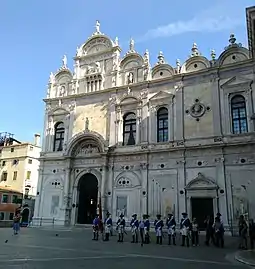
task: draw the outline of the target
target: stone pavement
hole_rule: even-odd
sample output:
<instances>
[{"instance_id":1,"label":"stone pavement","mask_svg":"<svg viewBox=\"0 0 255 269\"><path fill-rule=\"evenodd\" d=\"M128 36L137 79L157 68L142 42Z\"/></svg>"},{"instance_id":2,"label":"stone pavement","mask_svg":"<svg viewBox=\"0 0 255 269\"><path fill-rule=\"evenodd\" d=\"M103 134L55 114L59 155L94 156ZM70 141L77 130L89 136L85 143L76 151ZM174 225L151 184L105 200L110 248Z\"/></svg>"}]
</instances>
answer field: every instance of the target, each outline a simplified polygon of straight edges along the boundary
<instances>
[{"instance_id":1,"label":"stone pavement","mask_svg":"<svg viewBox=\"0 0 255 269\"><path fill-rule=\"evenodd\" d=\"M255 251L253 250L248 250L246 251L238 251L235 255L235 259L240 262L247 265L255 267Z\"/></svg>"},{"instance_id":2,"label":"stone pavement","mask_svg":"<svg viewBox=\"0 0 255 269\"><path fill-rule=\"evenodd\" d=\"M12 236L12 229L0 229L0 268L39 269L53 268L70 269L86 268L101 269L115 268L122 269L130 268L153 269L157 267L166 267L188 269L213 269L217 265L217 269L246 268L248 267L234 260L237 244L237 238L226 237L226 248L222 249L218 249L213 247L207 247L202 244L198 247L183 248L179 246L180 242L178 242L178 246L168 246L164 241L164 245L160 246L153 244L141 246L140 244L130 244L131 236L126 237L124 243L117 243L117 236L110 237L111 242L93 241L91 239L92 234L90 229L59 230L48 230L37 228L23 228L19 236ZM205 238L201 238L201 243L204 239Z\"/></svg>"}]
</instances>

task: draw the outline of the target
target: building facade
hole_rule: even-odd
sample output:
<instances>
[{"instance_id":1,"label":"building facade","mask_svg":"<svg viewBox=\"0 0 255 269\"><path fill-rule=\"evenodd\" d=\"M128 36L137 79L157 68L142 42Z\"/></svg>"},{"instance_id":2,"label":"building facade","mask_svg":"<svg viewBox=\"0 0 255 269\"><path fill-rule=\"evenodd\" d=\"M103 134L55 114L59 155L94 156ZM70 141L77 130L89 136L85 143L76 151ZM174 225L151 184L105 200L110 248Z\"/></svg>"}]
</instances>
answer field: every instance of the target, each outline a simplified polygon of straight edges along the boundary
<instances>
[{"instance_id":1,"label":"building facade","mask_svg":"<svg viewBox=\"0 0 255 269\"><path fill-rule=\"evenodd\" d=\"M3 133L0 137L0 187L10 188L15 191L23 193L24 197L22 198L35 198L37 193L38 171L40 162L39 159L41 150L40 143L40 135L35 133L34 138L34 143L23 143L12 138L7 133Z\"/></svg>"},{"instance_id":2,"label":"building facade","mask_svg":"<svg viewBox=\"0 0 255 269\"><path fill-rule=\"evenodd\" d=\"M64 56L62 66L56 73L50 75L46 102L44 135L34 220L46 225L51 218L59 225L70 225L91 223L100 203L104 212L109 211L115 220L122 212L128 220L133 213L142 214L147 213L153 218L159 213L165 216L169 213L173 213L179 222L182 212L186 211L190 217L196 217L202 223L206 215L221 212L225 225L231 227L241 213L255 217L255 203L252 197L255 186L254 106L255 102L255 7L247 9L249 49L237 43L234 35L230 36L229 43L218 58L213 50L210 59L203 57L195 43L192 48L190 57L182 64L177 59L175 67L169 65L160 51L156 65L151 66L148 50L142 56L136 51L134 41L130 41L129 49L122 58L117 38L113 41L101 32L99 21L96 25L96 30L90 38L78 48L74 60L74 73L68 68L66 55Z\"/></svg>"}]
</instances>

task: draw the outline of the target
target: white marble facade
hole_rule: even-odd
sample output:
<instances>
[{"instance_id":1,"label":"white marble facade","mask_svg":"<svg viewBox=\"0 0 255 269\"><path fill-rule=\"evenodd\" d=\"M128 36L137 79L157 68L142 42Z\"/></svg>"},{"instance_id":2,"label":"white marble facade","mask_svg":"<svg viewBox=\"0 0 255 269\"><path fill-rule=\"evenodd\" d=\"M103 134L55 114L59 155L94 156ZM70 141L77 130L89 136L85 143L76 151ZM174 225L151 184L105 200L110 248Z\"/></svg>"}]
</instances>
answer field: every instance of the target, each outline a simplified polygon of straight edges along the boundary
<instances>
[{"instance_id":1,"label":"white marble facade","mask_svg":"<svg viewBox=\"0 0 255 269\"><path fill-rule=\"evenodd\" d=\"M240 213L249 213L251 217L255 217L255 203L252 195L255 189L255 128L254 123L255 85L254 25L255 8L250 8L247 12L249 32L249 50L237 43L234 35L230 35L229 44L219 56L212 51L210 60L203 56L195 43L192 48L191 55L182 65L177 59L175 68L168 64L161 51L157 62L152 68L147 49L142 57L136 50L134 40L130 40L129 51L122 56L117 37L114 41L100 31L100 25L97 21L95 33L83 44L78 48L74 61L74 73L69 69L66 56L64 56L62 66L56 73L51 73L47 91L44 136L37 197L35 209L34 223L39 220L42 225L48 225L53 218L56 225L74 225L78 222L78 212L82 202L80 195L80 179L86 179L86 174L94 175L98 185L96 204L101 200L103 212L110 211L114 220L122 212L128 220L133 213L141 214L148 213L152 219L160 212L164 217L171 211L179 222L182 211L187 211L191 218L200 211L199 206L207 199L213 213L221 212L226 226L230 226L235 223Z\"/></svg>"}]
</instances>

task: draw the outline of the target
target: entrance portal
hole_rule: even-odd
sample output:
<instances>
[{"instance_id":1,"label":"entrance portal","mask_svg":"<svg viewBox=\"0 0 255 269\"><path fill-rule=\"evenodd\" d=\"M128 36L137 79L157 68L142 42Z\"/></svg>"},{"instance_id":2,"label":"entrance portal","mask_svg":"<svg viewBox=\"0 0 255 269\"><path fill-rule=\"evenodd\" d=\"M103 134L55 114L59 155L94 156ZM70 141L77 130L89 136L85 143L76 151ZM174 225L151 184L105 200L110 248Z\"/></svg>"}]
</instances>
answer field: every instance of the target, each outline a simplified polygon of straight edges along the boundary
<instances>
[{"instance_id":1,"label":"entrance portal","mask_svg":"<svg viewBox=\"0 0 255 269\"><path fill-rule=\"evenodd\" d=\"M92 222L97 212L97 208L98 188L98 181L95 175L89 173L82 176L79 181L78 188L78 210L77 223L80 224L92 224Z\"/></svg>"},{"instance_id":2,"label":"entrance portal","mask_svg":"<svg viewBox=\"0 0 255 269\"><path fill-rule=\"evenodd\" d=\"M196 218L199 226L201 230L205 230L206 226L204 222L207 216L210 215L214 215L213 204L213 198L191 198L192 216L192 218Z\"/></svg>"}]
</instances>

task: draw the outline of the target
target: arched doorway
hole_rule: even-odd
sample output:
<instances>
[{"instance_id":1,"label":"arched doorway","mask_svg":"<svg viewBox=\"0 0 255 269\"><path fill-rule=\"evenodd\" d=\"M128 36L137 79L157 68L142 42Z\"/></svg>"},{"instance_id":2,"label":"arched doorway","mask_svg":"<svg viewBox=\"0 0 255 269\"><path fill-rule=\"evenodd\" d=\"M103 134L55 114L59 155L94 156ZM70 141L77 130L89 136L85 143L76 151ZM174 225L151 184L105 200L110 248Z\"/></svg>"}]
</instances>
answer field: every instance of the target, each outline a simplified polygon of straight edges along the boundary
<instances>
[{"instance_id":1,"label":"arched doorway","mask_svg":"<svg viewBox=\"0 0 255 269\"><path fill-rule=\"evenodd\" d=\"M95 175L91 174L92 173L87 173L80 178L78 186L78 208L77 223L80 224L92 224L92 222L97 212L97 208L98 188L98 181Z\"/></svg>"}]
</instances>

